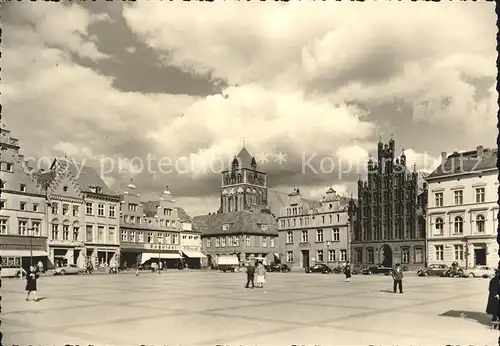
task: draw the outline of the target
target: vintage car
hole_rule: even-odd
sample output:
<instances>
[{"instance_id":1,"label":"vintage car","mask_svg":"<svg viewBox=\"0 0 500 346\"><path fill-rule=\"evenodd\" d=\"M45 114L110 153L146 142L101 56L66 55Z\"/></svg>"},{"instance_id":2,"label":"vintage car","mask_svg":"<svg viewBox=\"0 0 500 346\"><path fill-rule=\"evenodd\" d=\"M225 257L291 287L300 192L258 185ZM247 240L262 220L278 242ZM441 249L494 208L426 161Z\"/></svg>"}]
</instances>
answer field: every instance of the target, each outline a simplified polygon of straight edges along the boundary
<instances>
[{"instance_id":1,"label":"vintage car","mask_svg":"<svg viewBox=\"0 0 500 346\"><path fill-rule=\"evenodd\" d=\"M325 264L323 263L319 263L312 266L309 266L305 268L305 272L308 273L320 273L327 274L332 273L332 269Z\"/></svg>"},{"instance_id":2,"label":"vintage car","mask_svg":"<svg viewBox=\"0 0 500 346\"><path fill-rule=\"evenodd\" d=\"M422 268L417 271L417 275L420 276L438 276L443 277L448 272L449 268L446 264L431 264L426 268Z\"/></svg>"},{"instance_id":3,"label":"vintage car","mask_svg":"<svg viewBox=\"0 0 500 346\"><path fill-rule=\"evenodd\" d=\"M77 265L73 264L69 264L61 267L58 267L53 270L53 275L74 275L78 274L83 271Z\"/></svg>"},{"instance_id":4,"label":"vintage car","mask_svg":"<svg viewBox=\"0 0 500 346\"><path fill-rule=\"evenodd\" d=\"M487 266L476 266L474 267L463 271L463 277L467 277L476 278L474 277L490 278L494 276L495 274L495 269L491 267Z\"/></svg>"}]
</instances>

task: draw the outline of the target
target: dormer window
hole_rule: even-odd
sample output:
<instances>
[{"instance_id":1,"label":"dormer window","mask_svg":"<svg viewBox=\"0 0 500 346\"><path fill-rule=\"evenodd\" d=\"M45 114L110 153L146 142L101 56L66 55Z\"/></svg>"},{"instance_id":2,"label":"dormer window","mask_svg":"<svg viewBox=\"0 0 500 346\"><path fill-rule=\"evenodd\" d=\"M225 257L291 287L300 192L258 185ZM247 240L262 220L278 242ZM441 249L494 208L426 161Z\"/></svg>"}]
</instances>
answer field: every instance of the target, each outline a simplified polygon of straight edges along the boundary
<instances>
[{"instance_id":1,"label":"dormer window","mask_svg":"<svg viewBox=\"0 0 500 346\"><path fill-rule=\"evenodd\" d=\"M22 192L26 192L26 184L20 184L20 191Z\"/></svg>"},{"instance_id":2,"label":"dormer window","mask_svg":"<svg viewBox=\"0 0 500 346\"><path fill-rule=\"evenodd\" d=\"M223 224L222 226L222 230L225 231L229 230L230 226L230 224Z\"/></svg>"},{"instance_id":3,"label":"dormer window","mask_svg":"<svg viewBox=\"0 0 500 346\"><path fill-rule=\"evenodd\" d=\"M6 171L12 172L13 168L13 165L10 163L6 163Z\"/></svg>"},{"instance_id":4,"label":"dormer window","mask_svg":"<svg viewBox=\"0 0 500 346\"><path fill-rule=\"evenodd\" d=\"M68 190L68 186L64 186L63 189L64 192L67 192Z\"/></svg>"},{"instance_id":5,"label":"dormer window","mask_svg":"<svg viewBox=\"0 0 500 346\"><path fill-rule=\"evenodd\" d=\"M267 231L269 228L267 224L261 224L261 228L263 231Z\"/></svg>"},{"instance_id":6,"label":"dormer window","mask_svg":"<svg viewBox=\"0 0 500 346\"><path fill-rule=\"evenodd\" d=\"M98 186L96 186L95 189L95 193L99 193L98 194L102 193L102 187Z\"/></svg>"}]
</instances>

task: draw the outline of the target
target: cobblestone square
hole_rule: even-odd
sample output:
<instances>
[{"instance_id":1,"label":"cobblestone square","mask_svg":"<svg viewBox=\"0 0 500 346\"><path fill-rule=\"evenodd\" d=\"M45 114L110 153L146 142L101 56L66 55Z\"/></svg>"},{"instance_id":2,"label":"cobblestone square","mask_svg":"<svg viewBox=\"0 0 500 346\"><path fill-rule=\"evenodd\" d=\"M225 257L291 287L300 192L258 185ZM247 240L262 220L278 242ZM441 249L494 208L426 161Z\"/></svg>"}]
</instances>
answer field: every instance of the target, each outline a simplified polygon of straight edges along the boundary
<instances>
[{"instance_id":1,"label":"cobblestone square","mask_svg":"<svg viewBox=\"0 0 500 346\"><path fill-rule=\"evenodd\" d=\"M409 276L405 279L405 294L391 294L391 278L383 276L355 276L350 283L345 283L341 275L306 274L302 273L268 274L268 283L264 289L244 289L245 275L240 273L188 272L171 271L160 275L146 273L136 276L131 274L51 277L42 277L39 282L39 295L42 299L38 303L25 301L24 281L13 279L3 279L2 298L2 321L5 345L52 344L136 345L143 344L209 345L219 344L241 345L280 345L303 344L342 345L377 344L473 344L496 345L499 332L489 328L488 317L484 313L487 295L488 279L421 278Z\"/></svg>"}]
</instances>

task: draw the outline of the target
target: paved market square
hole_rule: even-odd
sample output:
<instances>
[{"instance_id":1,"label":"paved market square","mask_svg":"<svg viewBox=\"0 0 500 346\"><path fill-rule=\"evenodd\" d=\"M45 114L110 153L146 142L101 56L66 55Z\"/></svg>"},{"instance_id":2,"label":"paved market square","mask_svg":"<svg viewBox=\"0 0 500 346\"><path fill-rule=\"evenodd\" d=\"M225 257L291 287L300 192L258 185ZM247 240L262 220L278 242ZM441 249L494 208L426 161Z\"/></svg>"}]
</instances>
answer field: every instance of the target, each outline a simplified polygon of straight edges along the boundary
<instances>
[{"instance_id":1,"label":"paved market square","mask_svg":"<svg viewBox=\"0 0 500 346\"><path fill-rule=\"evenodd\" d=\"M24 282L18 279L2 279L2 327L5 345L53 344L136 345L144 344L195 345L287 345L300 344L343 345L378 344L411 344L415 345L454 344L497 345L499 332L489 328L489 317L484 313L487 297L488 279L421 278L407 275L404 295L391 293L391 278L384 276L353 276L351 283L345 283L341 275L331 275L296 273L268 273L268 283L264 289L244 289L245 274L170 270L160 275L145 273L137 277L133 274L43 277L39 281L39 296L43 298L39 303L25 301Z\"/></svg>"}]
</instances>

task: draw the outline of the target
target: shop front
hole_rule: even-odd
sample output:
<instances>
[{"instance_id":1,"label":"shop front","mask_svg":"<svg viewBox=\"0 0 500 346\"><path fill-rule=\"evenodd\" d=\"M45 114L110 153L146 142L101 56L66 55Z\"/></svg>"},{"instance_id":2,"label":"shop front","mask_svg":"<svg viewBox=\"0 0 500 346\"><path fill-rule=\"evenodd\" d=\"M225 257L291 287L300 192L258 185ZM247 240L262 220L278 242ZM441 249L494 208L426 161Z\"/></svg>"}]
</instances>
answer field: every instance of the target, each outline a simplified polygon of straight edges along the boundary
<instances>
[{"instance_id":1,"label":"shop front","mask_svg":"<svg viewBox=\"0 0 500 346\"><path fill-rule=\"evenodd\" d=\"M49 241L49 268L59 267L74 264L84 269L85 263L85 254L83 244L79 242L67 241L59 241Z\"/></svg>"},{"instance_id":2,"label":"shop front","mask_svg":"<svg viewBox=\"0 0 500 346\"><path fill-rule=\"evenodd\" d=\"M86 252L86 260L90 261L94 266L94 268L98 268L105 267L114 266L120 263L120 247L117 245L95 246L90 245L86 245L85 254Z\"/></svg>"},{"instance_id":3,"label":"shop front","mask_svg":"<svg viewBox=\"0 0 500 346\"><path fill-rule=\"evenodd\" d=\"M199 247L193 247L185 246L182 251L183 259L184 263L186 264L188 268L195 269L199 269L202 267L207 266L207 256L205 255L201 252Z\"/></svg>"},{"instance_id":4,"label":"shop front","mask_svg":"<svg viewBox=\"0 0 500 346\"><path fill-rule=\"evenodd\" d=\"M181 264L182 257L179 253L179 245L146 244L136 243L122 243L121 248L121 257L120 266L125 269L128 268L133 268L140 265L147 266L153 263L157 263L162 262L164 268L178 268Z\"/></svg>"},{"instance_id":5,"label":"shop front","mask_svg":"<svg viewBox=\"0 0 500 346\"><path fill-rule=\"evenodd\" d=\"M43 237L15 236L5 235L0 238L0 255L2 258L2 263L5 263L5 267L2 268L21 266L26 270L28 269L30 265L37 265L40 261L46 270L48 263L47 242L47 238Z\"/></svg>"}]
</instances>

